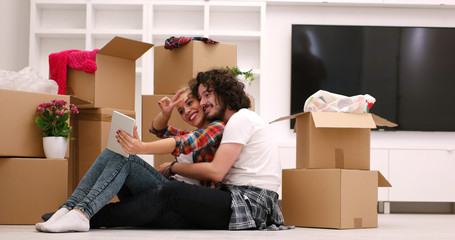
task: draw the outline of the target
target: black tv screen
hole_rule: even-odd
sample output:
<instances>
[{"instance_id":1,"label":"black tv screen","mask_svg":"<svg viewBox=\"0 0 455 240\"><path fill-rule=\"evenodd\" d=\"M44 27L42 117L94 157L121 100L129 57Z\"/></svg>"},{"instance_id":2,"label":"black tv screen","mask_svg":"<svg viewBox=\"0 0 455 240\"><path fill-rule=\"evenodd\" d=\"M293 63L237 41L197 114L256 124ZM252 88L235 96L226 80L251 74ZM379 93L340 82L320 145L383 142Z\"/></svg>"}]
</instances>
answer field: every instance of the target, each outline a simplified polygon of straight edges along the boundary
<instances>
[{"instance_id":1,"label":"black tv screen","mask_svg":"<svg viewBox=\"0 0 455 240\"><path fill-rule=\"evenodd\" d=\"M320 89L335 93L351 96L361 94L369 94L377 99L370 111L398 124L397 130L424 131L455 131L455 28L417 27L348 26L329 25L292 25L291 93L291 114L302 112L305 100L314 93Z\"/></svg>"}]
</instances>

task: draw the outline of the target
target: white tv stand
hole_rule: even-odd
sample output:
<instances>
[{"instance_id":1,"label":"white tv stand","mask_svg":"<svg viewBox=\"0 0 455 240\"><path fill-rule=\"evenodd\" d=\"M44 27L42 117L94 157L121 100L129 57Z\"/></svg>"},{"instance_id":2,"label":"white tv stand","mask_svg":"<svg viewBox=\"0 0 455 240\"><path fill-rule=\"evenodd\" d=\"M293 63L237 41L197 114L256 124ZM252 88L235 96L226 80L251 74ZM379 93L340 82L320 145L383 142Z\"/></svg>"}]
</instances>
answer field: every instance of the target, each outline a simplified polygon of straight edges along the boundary
<instances>
[{"instance_id":1,"label":"white tv stand","mask_svg":"<svg viewBox=\"0 0 455 240\"><path fill-rule=\"evenodd\" d=\"M390 212L390 202L455 202L455 189L454 185L455 181L455 132L418 132L396 131L372 131L371 138L371 169L378 170L387 178L392 185L392 188L380 188L378 194L378 201L384 202L384 213Z\"/></svg>"}]
</instances>

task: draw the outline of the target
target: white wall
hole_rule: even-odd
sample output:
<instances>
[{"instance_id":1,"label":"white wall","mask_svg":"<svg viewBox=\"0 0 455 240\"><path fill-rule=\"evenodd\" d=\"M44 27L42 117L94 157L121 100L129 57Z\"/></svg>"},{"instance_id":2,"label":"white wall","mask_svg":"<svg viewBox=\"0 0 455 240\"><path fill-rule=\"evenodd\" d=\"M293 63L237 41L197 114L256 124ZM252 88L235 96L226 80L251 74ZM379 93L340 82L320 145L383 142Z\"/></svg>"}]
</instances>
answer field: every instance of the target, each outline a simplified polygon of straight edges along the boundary
<instances>
[{"instance_id":1,"label":"white wall","mask_svg":"<svg viewBox=\"0 0 455 240\"><path fill-rule=\"evenodd\" d=\"M0 54L0 69L5 70L16 71L20 70L28 65L29 50L30 12L30 0L0 0Z\"/></svg>"},{"instance_id":2,"label":"white wall","mask_svg":"<svg viewBox=\"0 0 455 240\"><path fill-rule=\"evenodd\" d=\"M260 110L261 115L267 122L289 114L290 96L291 24L337 24L360 25L415 26L432 26L455 27L455 9L433 8L429 9L415 8L360 7L296 6L281 6L267 5L265 39L262 44L264 50L261 57ZM0 34L0 69L17 71L28 65L30 6L30 0L0 0ZM289 128L289 121L284 121L272 124L282 151L282 159L289 159L290 165L284 161L283 167L292 167L292 163L295 153L295 136ZM446 139L455 139L455 133L427 133L418 135L418 146L426 146L425 135L442 136ZM382 147L388 141L386 137L374 137L379 134L373 134L372 145ZM396 142L407 142L407 139L414 139L416 135L411 134L404 136L394 135ZM453 146L453 142L443 141L442 145L446 144L449 148Z\"/></svg>"},{"instance_id":3,"label":"white wall","mask_svg":"<svg viewBox=\"0 0 455 240\"><path fill-rule=\"evenodd\" d=\"M354 7L280 6L268 6L266 16L265 50L261 59L261 86L260 112L262 117L267 121L271 121L279 117L289 115L290 111L290 80L291 58L291 24L327 24L350 25L373 25L396 26L430 26L455 27L455 9L434 8L430 9L416 8ZM292 167L295 142L295 135L289 128L289 120L272 124L282 151L283 168ZM445 139L454 139L455 133L439 133L408 133L403 135L395 134L396 143L405 142L409 139L414 139L418 135L417 146L424 146L431 143L425 141L426 135L435 138L442 134ZM382 137L378 138L375 136L383 134L379 132L372 135L372 147L387 145L388 137ZM449 140L449 143L445 142L440 144L455 146L454 140Z\"/></svg>"}]
</instances>

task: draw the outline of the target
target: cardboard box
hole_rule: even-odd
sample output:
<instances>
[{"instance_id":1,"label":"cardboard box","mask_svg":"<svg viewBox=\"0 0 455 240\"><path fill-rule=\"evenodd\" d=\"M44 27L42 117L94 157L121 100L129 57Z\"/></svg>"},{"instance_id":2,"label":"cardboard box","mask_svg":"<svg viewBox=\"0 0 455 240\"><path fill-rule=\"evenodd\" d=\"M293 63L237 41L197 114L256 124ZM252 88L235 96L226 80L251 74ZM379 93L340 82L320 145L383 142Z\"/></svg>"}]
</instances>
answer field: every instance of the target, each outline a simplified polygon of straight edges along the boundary
<instances>
[{"instance_id":1,"label":"cardboard box","mask_svg":"<svg viewBox=\"0 0 455 240\"><path fill-rule=\"evenodd\" d=\"M105 148L106 147L112 116L112 112L116 110L131 117L135 118L135 112L133 111L108 108L90 108L88 109L80 109L80 113L74 118L74 127L76 150L73 173L74 179L74 184L72 189L73 191L81 179L96 159Z\"/></svg>"},{"instance_id":2,"label":"cardboard box","mask_svg":"<svg viewBox=\"0 0 455 240\"><path fill-rule=\"evenodd\" d=\"M378 226L377 217L377 198L378 186L383 187L392 185L377 171L333 169L287 169L283 170L282 199L282 210L286 225L293 225L303 227L334 228L339 229L364 228L373 228Z\"/></svg>"},{"instance_id":3,"label":"cardboard box","mask_svg":"<svg viewBox=\"0 0 455 240\"><path fill-rule=\"evenodd\" d=\"M154 94L173 94L183 87L187 85L188 81L196 77L198 72L205 71L217 68L233 67L237 66L237 50L236 45L218 43L220 44L208 44L194 40L184 46L170 50L164 48L164 46L156 46L154 49Z\"/></svg>"},{"instance_id":4,"label":"cardboard box","mask_svg":"<svg viewBox=\"0 0 455 240\"><path fill-rule=\"evenodd\" d=\"M297 145L296 150L296 168L327 169L333 168L342 169L353 169L370 170L370 129L380 126L393 127L397 125L373 114L358 113L316 112L306 112L276 119L275 122L287 119L296 119L295 129Z\"/></svg>"},{"instance_id":5,"label":"cardboard box","mask_svg":"<svg viewBox=\"0 0 455 240\"><path fill-rule=\"evenodd\" d=\"M134 110L135 104L136 60L140 57L154 45L137 41L119 37L115 37L101 49L97 52L96 59L97 69L94 74L88 74L81 70L75 70L68 67L67 78L67 93L87 102L84 104L77 104L82 108L104 107L129 110Z\"/></svg>"},{"instance_id":6,"label":"cardboard box","mask_svg":"<svg viewBox=\"0 0 455 240\"><path fill-rule=\"evenodd\" d=\"M39 93L23 91L0 89L0 111L3 113L0 119L0 131L1 135L0 142L0 156L7 157L45 157L42 142L43 135L41 129L35 124L36 110L39 104L46 102L49 102L54 99L70 102L70 96Z\"/></svg>"},{"instance_id":7,"label":"cardboard box","mask_svg":"<svg viewBox=\"0 0 455 240\"><path fill-rule=\"evenodd\" d=\"M42 222L41 215L48 212L56 211L68 198L68 161L64 159L23 158L0 158L0 193L0 224L34 224L38 222Z\"/></svg>"}]
</instances>

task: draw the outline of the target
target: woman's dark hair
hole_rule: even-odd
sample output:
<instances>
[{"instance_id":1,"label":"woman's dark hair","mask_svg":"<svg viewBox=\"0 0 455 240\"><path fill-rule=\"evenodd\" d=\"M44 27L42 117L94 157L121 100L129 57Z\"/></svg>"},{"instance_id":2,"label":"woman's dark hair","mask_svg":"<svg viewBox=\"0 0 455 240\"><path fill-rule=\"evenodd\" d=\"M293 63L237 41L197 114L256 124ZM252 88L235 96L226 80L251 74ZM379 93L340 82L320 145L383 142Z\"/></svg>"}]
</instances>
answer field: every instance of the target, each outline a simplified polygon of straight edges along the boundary
<instances>
[{"instance_id":1,"label":"woman's dark hair","mask_svg":"<svg viewBox=\"0 0 455 240\"><path fill-rule=\"evenodd\" d=\"M217 99L221 104L221 106L227 106L231 110L237 111L243 108L251 108L251 102L244 90L244 84L239 81L234 74L226 70L220 69L216 69L204 72L199 72L196 78L190 82L190 87L194 96L198 96L198 90L200 83L206 87L210 90L214 92Z\"/></svg>"}]
</instances>

